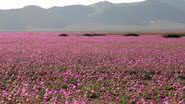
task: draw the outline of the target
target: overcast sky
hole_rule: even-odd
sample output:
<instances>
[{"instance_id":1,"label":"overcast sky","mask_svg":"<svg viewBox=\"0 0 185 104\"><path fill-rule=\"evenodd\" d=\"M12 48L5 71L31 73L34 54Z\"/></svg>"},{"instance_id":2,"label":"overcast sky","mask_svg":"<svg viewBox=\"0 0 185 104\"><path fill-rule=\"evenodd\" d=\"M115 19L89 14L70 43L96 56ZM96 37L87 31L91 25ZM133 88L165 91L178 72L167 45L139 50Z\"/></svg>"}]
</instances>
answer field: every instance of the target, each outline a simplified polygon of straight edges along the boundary
<instances>
[{"instance_id":1,"label":"overcast sky","mask_svg":"<svg viewBox=\"0 0 185 104\"><path fill-rule=\"evenodd\" d=\"M0 0L0 9L8 9L17 8L21 8L28 5L36 5L40 6L44 8L49 8L53 6L63 6L67 5L82 4L87 5L101 1L103 0ZM106 0L114 3L128 2L126 3L130 2L133 2L144 1L142 0Z\"/></svg>"}]
</instances>

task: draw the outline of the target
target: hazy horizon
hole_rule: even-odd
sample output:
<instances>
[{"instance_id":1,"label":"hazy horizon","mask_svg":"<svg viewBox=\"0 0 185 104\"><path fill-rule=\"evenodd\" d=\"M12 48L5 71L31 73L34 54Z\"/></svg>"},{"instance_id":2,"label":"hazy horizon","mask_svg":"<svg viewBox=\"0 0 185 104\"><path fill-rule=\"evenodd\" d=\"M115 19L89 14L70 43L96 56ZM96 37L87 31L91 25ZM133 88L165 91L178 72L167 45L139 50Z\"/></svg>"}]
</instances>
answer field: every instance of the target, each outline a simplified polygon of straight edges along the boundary
<instances>
[{"instance_id":1,"label":"hazy horizon","mask_svg":"<svg viewBox=\"0 0 185 104\"><path fill-rule=\"evenodd\" d=\"M99 2L104 1L108 1L114 3L129 3L136 2L145 1L143 0L90 0L86 1L82 0L62 0L64 1L58 0L20 0L22 1L18 0L5 0L7 1L0 0L0 9L13 9L22 8L26 6L32 5L39 6L43 8L49 8L57 6L62 7L62 6L75 5L88 5Z\"/></svg>"},{"instance_id":2,"label":"hazy horizon","mask_svg":"<svg viewBox=\"0 0 185 104\"><path fill-rule=\"evenodd\" d=\"M185 1L181 0L173 1L175 0L145 0L144 2L122 3L98 2L87 6L81 5L74 5L66 7L59 7L46 9L35 6L31 6L19 9L7 10L0 10L0 15L1 13L0 20L1 24L0 25L0 31L148 31L174 30L180 30L185 29Z\"/></svg>"}]
</instances>

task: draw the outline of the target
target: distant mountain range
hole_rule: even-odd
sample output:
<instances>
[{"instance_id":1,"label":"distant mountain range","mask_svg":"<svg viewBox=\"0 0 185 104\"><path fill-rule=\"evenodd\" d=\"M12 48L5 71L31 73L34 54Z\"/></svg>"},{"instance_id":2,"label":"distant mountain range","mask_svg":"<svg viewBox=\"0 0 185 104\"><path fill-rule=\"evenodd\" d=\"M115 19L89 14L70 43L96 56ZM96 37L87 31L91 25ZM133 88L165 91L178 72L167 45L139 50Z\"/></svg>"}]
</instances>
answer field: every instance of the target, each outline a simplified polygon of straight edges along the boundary
<instances>
[{"instance_id":1,"label":"distant mountain range","mask_svg":"<svg viewBox=\"0 0 185 104\"><path fill-rule=\"evenodd\" d=\"M122 3L116 4L109 2L105 1L86 6L82 5L75 5L60 7L55 7L47 9L42 8L37 6L27 6L23 8L17 9L4 10L0 10L0 31L142 31L147 30L145 31L166 30L181 30L185 29L185 0L147 0L142 2L126 3Z\"/></svg>"}]
</instances>

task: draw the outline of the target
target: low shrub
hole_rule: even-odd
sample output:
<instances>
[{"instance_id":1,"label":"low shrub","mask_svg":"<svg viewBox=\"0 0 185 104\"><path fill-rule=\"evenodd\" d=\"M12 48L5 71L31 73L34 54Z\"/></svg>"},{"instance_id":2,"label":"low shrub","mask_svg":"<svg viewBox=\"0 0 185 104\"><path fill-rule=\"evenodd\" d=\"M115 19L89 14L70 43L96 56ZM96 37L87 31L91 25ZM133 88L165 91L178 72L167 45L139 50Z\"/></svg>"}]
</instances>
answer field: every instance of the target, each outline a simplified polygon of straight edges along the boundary
<instances>
[{"instance_id":1,"label":"low shrub","mask_svg":"<svg viewBox=\"0 0 185 104\"><path fill-rule=\"evenodd\" d=\"M140 34L134 33L127 33L129 34L124 34L124 36L140 36Z\"/></svg>"},{"instance_id":2,"label":"low shrub","mask_svg":"<svg viewBox=\"0 0 185 104\"><path fill-rule=\"evenodd\" d=\"M82 36L89 36L90 37L95 35L92 34L82 34Z\"/></svg>"},{"instance_id":3,"label":"low shrub","mask_svg":"<svg viewBox=\"0 0 185 104\"><path fill-rule=\"evenodd\" d=\"M185 34L172 33L170 33L162 35L162 37L167 38L180 38L184 36L185 36Z\"/></svg>"},{"instance_id":4,"label":"low shrub","mask_svg":"<svg viewBox=\"0 0 185 104\"><path fill-rule=\"evenodd\" d=\"M68 34L59 34L59 36L68 36Z\"/></svg>"},{"instance_id":5,"label":"low shrub","mask_svg":"<svg viewBox=\"0 0 185 104\"><path fill-rule=\"evenodd\" d=\"M87 34L82 34L82 36L86 36L90 37L97 36L105 36L105 34L93 34L85 33Z\"/></svg>"}]
</instances>

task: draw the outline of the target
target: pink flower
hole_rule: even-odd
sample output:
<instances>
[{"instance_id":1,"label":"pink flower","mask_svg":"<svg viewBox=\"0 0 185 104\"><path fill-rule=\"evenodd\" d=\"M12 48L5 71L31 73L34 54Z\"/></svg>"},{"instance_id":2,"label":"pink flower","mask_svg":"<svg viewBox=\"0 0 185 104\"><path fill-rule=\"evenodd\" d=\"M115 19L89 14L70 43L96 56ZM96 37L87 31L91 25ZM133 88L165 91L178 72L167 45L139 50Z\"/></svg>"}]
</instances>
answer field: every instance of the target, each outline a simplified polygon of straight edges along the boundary
<instances>
[{"instance_id":1,"label":"pink flower","mask_svg":"<svg viewBox=\"0 0 185 104\"><path fill-rule=\"evenodd\" d=\"M6 97L10 94L6 91L4 89L2 92L2 96L5 97Z\"/></svg>"}]
</instances>

